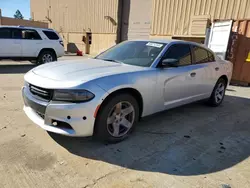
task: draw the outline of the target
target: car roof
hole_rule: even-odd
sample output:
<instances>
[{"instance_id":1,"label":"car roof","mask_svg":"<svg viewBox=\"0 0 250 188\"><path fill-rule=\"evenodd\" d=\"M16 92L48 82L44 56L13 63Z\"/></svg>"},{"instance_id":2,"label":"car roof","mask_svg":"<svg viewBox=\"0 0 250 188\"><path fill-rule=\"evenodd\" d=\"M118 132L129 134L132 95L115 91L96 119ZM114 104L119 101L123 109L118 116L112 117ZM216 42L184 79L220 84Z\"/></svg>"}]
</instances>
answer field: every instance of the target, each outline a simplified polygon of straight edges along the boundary
<instances>
[{"instance_id":1,"label":"car roof","mask_svg":"<svg viewBox=\"0 0 250 188\"><path fill-rule=\"evenodd\" d=\"M195 42L181 40L173 39L136 39L134 40L128 40L131 41L143 41L162 43L166 44L175 43L183 43L190 44L199 45L203 45Z\"/></svg>"},{"instance_id":2,"label":"car roof","mask_svg":"<svg viewBox=\"0 0 250 188\"><path fill-rule=\"evenodd\" d=\"M175 41L179 41L178 40L170 39L135 39L133 40L128 40L131 41L138 41L153 42L162 43L167 44Z\"/></svg>"},{"instance_id":3,"label":"car roof","mask_svg":"<svg viewBox=\"0 0 250 188\"><path fill-rule=\"evenodd\" d=\"M43 28L33 27L21 26L17 26L5 25L1 25L0 28L12 28L25 29L29 29L40 30L51 31L55 31L53 29L47 28Z\"/></svg>"},{"instance_id":4,"label":"car roof","mask_svg":"<svg viewBox=\"0 0 250 188\"><path fill-rule=\"evenodd\" d=\"M212 52L208 47L203 44L198 43L194 42L181 40L173 39L136 39L134 40L128 40L131 41L140 41L151 42L162 43L166 44L177 43L187 44L192 45L199 46L208 50Z\"/></svg>"}]
</instances>

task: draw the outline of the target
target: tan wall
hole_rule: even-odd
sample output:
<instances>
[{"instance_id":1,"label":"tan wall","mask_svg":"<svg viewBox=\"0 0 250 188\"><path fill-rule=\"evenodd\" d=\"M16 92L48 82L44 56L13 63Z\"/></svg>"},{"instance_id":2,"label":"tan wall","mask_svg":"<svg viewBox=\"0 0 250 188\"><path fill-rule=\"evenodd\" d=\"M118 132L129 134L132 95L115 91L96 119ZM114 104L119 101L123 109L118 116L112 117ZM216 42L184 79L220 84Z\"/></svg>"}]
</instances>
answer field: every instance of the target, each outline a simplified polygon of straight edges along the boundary
<instances>
[{"instance_id":1,"label":"tan wall","mask_svg":"<svg viewBox=\"0 0 250 188\"><path fill-rule=\"evenodd\" d=\"M148 38L153 39L172 39L172 36L170 35L150 35L150 37Z\"/></svg>"},{"instance_id":2,"label":"tan wall","mask_svg":"<svg viewBox=\"0 0 250 188\"><path fill-rule=\"evenodd\" d=\"M92 43L90 46L90 51L92 55L95 55L100 53L101 52L106 50L112 46L116 44L116 34L97 34L93 33L92 36ZM60 33L60 35L62 38L64 42L65 46L65 50L71 52L76 52L76 50L80 50L84 52L85 54L85 44L86 43L82 42L82 37L85 35L82 33Z\"/></svg>"},{"instance_id":3,"label":"tan wall","mask_svg":"<svg viewBox=\"0 0 250 188\"><path fill-rule=\"evenodd\" d=\"M192 35L191 30L193 16L206 15L202 18L199 18L197 22L196 29L199 29L199 26L202 27L204 32L205 23L200 23L204 20L201 20L206 18L211 20L216 19L241 19L250 18L250 0L153 0L153 6L151 32L152 35L180 35L178 36L187 35Z\"/></svg>"},{"instance_id":4,"label":"tan wall","mask_svg":"<svg viewBox=\"0 0 250 188\"><path fill-rule=\"evenodd\" d=\"M117 27L118 0L31 0L31 14L34 20L44 21L45 20L51 20L50 27L60 32L83 32L84 30L88 31L90 28L93 33L116 33Z\"/></svg>"},{"instance_id":5,"label":"tan wall","mask_svg":"<svg viewBox=\"0 0 250 188\"><path fill-rule=\"evenodd\" d=\"M204 44L205 42L205 38L203 37L173 37L173 39L182 40L194 42Z\"/></svg>"},{"instance_id":6,"label":"tan wall","mask_svg":"<svg viewBox=\"0 0 250 188\"><path fill-rule=\"evenodd\" d=\"M81 41L85 31L92 31L92 44L90 47L90 54L96 54L102 51L115 44L117 30L118 14L118 0L30 0L31 7L31 14L34 20L44 21L45 20L49 22L49 27L50 27L58 31L62 37L64 41L65 46L65 50L72 52L76 50L80 50L85 52L85 44Z\"/></svg>"},{"instance_id":7,"label":"tan wall","mask_svg":"<svg viewBox=\"0 0 250 188\"><path fill-rule=\"evenodd\" d=\"M97 54L106 50L112 46L116 44L116 34L92 34L92 45L90 47L91 54Z\"/></svg>"},{"instance_id":8,"label":"tan wall","mask_svg":"<svg viewBox=\"0 0 250 188\"><path fill-rule=\"evenodd\" d=\"M34 21L26 20L11 18L6 17L2 17L0 18L1 20L1 25L13 25L17 26L19 25L32 27L47 28L48 28L48 23Z\"/></svg>"},{"instance_id":9,"label":"tan wall","mask_svg":"<svg viewBox=\"0 0 250 188\"><path fill-rule=\"evenodd\" d=\"M63 39L65 51L71 52L74 53L78 50L85 52L85 45L82 41L82 38L84 34L82 33L59 33L62 39Z\"/></svg>"}]
</instances>

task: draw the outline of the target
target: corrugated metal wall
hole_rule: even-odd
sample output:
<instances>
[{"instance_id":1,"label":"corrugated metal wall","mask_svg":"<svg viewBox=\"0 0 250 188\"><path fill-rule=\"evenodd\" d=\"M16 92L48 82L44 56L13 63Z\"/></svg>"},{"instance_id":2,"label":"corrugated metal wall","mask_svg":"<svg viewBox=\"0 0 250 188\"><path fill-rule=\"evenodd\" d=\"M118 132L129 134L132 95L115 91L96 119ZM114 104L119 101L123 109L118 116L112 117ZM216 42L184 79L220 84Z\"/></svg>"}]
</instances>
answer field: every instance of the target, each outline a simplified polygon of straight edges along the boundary
<instances>
[{"instance_id":1,"label":"corrugated metal wall","mask_svg":"<svg viewBox=\"0 0 250 188\"><path fill-rule=\"evenodd\" d=\"M118 12L118 0L31 0L31 14L35 20L40 20L42 21L47 20L51 20L50 26L60 32L82 32L91 29L92 33L116 33L117 28Z\"/></svg>"},{"instance_id":2,"label":"corrugated metal wall","mask_svg":"<svg viewBox=\"0 0 250 188\"><path fill-rule=\"evenodd\" d=\"M82 41L85 31L92 31L92 43L90 46L90 54L96 54L108 48L116 43L118 22L118 10L119 0L30 0L31 8L31 14L34 20L45 21L49 22L49 27L54 29L58 31L64 40L65 46L66 51L74 52L78 50L85 52L86 44Z\"/></svg>"},{"instance_id":3,"label":"corrugated metal wall","mask_svg":"<svg viewBox=\"0 0 250 188\"><path fill-rule=\"evenodd\" d=\"M152 8L152 0L124 0L127 1L130 3L129 17L128 34L128 38L129 40L134 39L145 39L149 38L150 34L151 22L152 14L151 16Z\"/></svg>"},{"instance_id":4,"label":"corrugated metal wall","mask_svg":"<svg viewBox=\"0 0 250 188\"><path fill-rule=\"evenodd\" d=\"M206 15L210 20L217 19L243 19L250 18L250 0L153 0L153 15L151 29L151 35L192 35L190 30L192 18L193 16Z\"/></svg>"}]
</instances>

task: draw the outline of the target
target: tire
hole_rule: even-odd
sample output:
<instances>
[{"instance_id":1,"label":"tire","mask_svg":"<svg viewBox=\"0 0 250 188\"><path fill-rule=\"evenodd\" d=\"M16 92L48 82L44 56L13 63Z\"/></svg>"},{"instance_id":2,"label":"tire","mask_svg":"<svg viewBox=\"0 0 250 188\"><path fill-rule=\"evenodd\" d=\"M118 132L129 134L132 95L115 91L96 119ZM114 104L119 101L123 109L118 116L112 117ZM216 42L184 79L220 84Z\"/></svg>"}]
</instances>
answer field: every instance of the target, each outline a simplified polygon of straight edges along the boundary
<instances>
[{"instance_id":1,"label":"tire","mask_svg":"<svg viewBox=\"0 0 250 188\"><path fill-rule=\"evenodd\" d=\"M226 80L222 78L220 78L217 82L209 99L208 102L209 105L215 107L219 106L223 101L224 98L227 85ZM222 89L223 87L223 91Z\"/></svg>"},{"instance_id":2,"label":"tire","mask_svg":"<svg viewBox=\"0 0 250 188\"><path fill-rule=\"evenodd\" d=\"M40 53L37 60L38 63L36 64L40 64L49 63L54 61L58 61L57 60L56 56L54 52L50 50L45 50L41 52Z\"/></svg>"},{"instance_id":3,"label":"tire","mask_svg":"<svg viewBox=\"0 0 250 188\"><path fill-rule=\"evenodd\" d=\"M133 130L135 126L135 123L138 121L139 117L139 107L137 102L135 98L129 94L119 94L107 100L109 101L104 101L104 103L101 107L97 116L95 124L94 137L98 139L99 140L104 141L110 143L116 143L126 139ZM131 113L127 114L127 113L131 111ZM126 109L126 111L123 110ZM120 111L118 110L121 109Z\"/></svg>"}]
</instances>

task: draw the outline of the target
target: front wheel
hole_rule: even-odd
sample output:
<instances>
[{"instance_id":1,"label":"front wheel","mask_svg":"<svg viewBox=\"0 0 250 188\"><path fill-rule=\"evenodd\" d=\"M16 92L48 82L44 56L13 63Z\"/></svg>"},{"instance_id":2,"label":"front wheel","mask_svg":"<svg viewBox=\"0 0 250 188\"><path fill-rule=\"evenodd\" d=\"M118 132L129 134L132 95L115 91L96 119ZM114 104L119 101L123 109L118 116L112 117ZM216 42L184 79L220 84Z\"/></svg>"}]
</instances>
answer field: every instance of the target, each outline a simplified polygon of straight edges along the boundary
<instances>
[{"instance_id":1,"label":"front wheel","mask_svg":"<svg viewBox=\"0 0 250 188\"><path fill-rule=\"evenodd\" d=\"M139 117L139 109L138 104L135 98L132 96L128 94L121 94L113 97L104 103L100 110L96 120L95 128L95 132L94 136L100 140L114 143L119 142L123 140L128 137L128 136L132 131L134 127L134 124L138 121Z\"/></svg>"},{"instance_id":2,"label":"front wheel","mask_svg":"<svg viewBox=\"0 0 250 188\"><path fill-rule=\"evenodd\" d=\"M223 101L225 95L226 87L226 83L225 79L221 78L217 81L217 82L211 95L208 102L209 102L210 105L216 107L220 105Z\"/></svg>"},{"instance_id":3,"label":"front wheel","mask_svg":"<svg viewBox=\"0 0 250 188\"><path fill-rule=\"evenodd\" d=\"M40 64L49 63L57 60L55 53L53 51L45 50L46 51L42 51L39 55L38 58L38 62L37 60L38 64Z\"/></svg>"}]
</instances>

